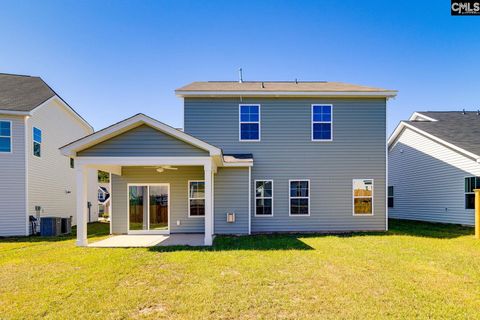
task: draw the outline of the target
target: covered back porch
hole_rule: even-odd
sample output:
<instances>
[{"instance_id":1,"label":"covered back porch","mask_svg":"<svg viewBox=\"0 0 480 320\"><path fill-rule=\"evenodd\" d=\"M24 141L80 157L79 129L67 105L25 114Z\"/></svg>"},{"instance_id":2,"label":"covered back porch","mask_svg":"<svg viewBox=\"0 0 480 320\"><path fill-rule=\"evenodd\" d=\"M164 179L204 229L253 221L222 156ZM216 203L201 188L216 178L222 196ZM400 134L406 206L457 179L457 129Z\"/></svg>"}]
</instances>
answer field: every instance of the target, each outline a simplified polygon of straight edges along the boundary
<instances>
[{"instance_id":1,"label":"covered back porch","mask_svg":"<svg viewBox=\"0 0 480 320\"><path fill-rule=\"evenodd\" d=\"M138 157L133 158L109 157L76 157L77 183L77 244L81 246L87 246L86 232L88 207L85 196L88 192L86 181L87 172L92 169L105 171L110 173L111 195L111 233L118 235L144 235L203 234L203 245L211 245L213 240L213 176L215 172L211 157Z\"/></svg>"},{"instance_id":2,"label":"covered back porch","mask_svg":"<svg viewBox=\"0 0 480 320\"><path fill-rule=\"evenodd\" d=\"M147 244L151 240L166 244L176 242L169 238L161 238L185 233L184 239L203 238L202 245L212 245L214 232L214 177L220 169L242 169L241 173L225 170L220 175L219 183L233 183L231 176L238 180L238 175L241 175L243 192L234 201L228 200L220 211L240 210L242 214L238 222L220 229L226 217L221 216L218 222L220 232L240 231L246 233L250 231L250 202L250 168L254 161L250 158L239 158L223 155L220 149L189 135L146 116L139 114L61 148L62 154L74 158L77 177L76 199L77 233L77 246L87 246L87 214L88 210L87 193L87 177L90 171L99 170L110 173L111 206L111 234L129 236L137 235L144 236L157 235L158 239L141 237ZM105 246L131 239L134 245L134 238L123 237L104 242Z\"/></svg>"}]
</instances>

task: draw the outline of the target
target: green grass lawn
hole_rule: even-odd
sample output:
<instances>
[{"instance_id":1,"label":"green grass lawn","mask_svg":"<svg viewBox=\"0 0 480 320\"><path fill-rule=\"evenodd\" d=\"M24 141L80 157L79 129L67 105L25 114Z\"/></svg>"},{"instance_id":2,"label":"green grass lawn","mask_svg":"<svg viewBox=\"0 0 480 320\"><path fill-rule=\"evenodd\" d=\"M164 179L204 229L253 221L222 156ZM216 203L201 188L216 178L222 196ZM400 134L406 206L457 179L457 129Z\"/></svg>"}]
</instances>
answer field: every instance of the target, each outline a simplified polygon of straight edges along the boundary
<instances>
[{"instance_id":1,"label":"green grass lawn","mask_svg":"<svg viewBox=\"0 0 480 320\"><path fill-rule=\"evenodd\" d=\"M355 318L359 319L382 318L443 318L480 319L480 241L473 239L473 228L411 222L391 221L389 232L346 235L285 235L241 237L218 237L213 248L134 248L130 249L82 248L75 247L73 237L50 239L37 237L0 240L0 319L36 318L77 319L175 318L198 319L239 319ZM101 239L107 233L108 225L89 224L90 240Z\"/></svg>"}]
</instances>

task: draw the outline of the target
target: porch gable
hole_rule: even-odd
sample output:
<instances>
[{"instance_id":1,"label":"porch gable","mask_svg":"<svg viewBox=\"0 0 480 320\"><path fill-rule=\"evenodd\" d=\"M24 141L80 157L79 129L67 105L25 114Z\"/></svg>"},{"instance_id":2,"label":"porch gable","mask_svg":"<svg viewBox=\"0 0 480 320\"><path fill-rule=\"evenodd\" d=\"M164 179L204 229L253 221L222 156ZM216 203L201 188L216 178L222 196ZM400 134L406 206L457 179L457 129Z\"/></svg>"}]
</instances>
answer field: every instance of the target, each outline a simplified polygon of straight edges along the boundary
<instances>
[{"instance_id":1,"label":"porch gable","mask_svg":"<svg viewBox=\"0 0 480 320\"><path fill-rule=\"evenodd\" d=\"M169 157L186 156L188 157L209 156L209 152L192 145L160 131L145 124L139 126L122 133L109 139L77 152L77 156L100 157L116 157L123 156L132 157L136 156L159 157Z\"/></svg>"}]
</instances>

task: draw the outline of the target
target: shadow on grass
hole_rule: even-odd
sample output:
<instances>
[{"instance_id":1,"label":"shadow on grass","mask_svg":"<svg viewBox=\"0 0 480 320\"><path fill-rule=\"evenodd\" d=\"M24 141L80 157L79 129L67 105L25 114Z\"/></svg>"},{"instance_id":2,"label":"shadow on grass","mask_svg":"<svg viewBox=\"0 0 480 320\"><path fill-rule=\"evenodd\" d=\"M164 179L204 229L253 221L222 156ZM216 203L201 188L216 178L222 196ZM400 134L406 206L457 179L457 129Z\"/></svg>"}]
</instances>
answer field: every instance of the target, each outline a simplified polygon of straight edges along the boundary
<instances>
[{"instance_id":1,"label":"shadow on grass","mask_svg":"<svg viewBox=\"0 0 480 320\"><path fill-rule=\"evenodd\" d=\"M298 234L265 234L263 235L239 236L218 236L215 238L213 246L209 247L177 246L157 246L147 248L151 251L157 252L188 251L219 251L242 250L268 251L277 250L314 250L314 249L299 239L300 238Z\"/></svg>"},{"instance_id":2,"label":"shadow on grass","mask_svg":"<svg viewBox=\"0 0 480 320\"><path fill-rule=\"evenodd\" d=\"M388 236L403 235L415 237L422 237L444 239L449 239L472 235L474 234L474 228L457 225L390 219L389 222L389 231L383 232L328 233L286 234L269 234L246 236L217 236L212 247L194 247L186 246L152 247L148 249L152 251L162 252L186 250L203 251L251 250L312 250L314 249L301 240L303 238L314 238L332 236L341 238L352 237L381 236ZM75 239L76 228L72 227L72 235L53 237L43 237L37 236L0 238L0 243L13 242L55 242L71 240ZM97 222L88 224L88 236L90 239L109 235L109 224Z\"/></svg>"},{"instance_id":3,"label":"shadow on grass","mask_svg":"<svg viewBox=\"0 0 480 320\"><path fill-rule=\"evenodd\" d=\"M76 226L72 226L72 234L68 235L64 235L48 237L37 236L33 236L5 237L0 237L0 243L15 242L58 242L63 241L72 240L76 238ZM109 235L109 223L94 222L88 224L87 228L88 238L92 238Z\"/></svg>"},{"instance_id":4,"label":"shadow on grass","mask_svg":"<svg viewBox=\"0 0 480 320\"><path fill-rule=\"evenodd\" d=\"M389 230L385 235L407 235L411 236L444 239L458 238L463 236L474 235L474 228L466 226L451 224L434 223L406 220L389 219Z\"/></svg>"},{"instance_id":5,"label":"shadow on grass","mask_svg":"<svg viewBox=\"0 0 480 320\"><path fill-rule=\"evenodd\" d=\"M331 233L283 234L270 234L246 236L216 236L213 247L193 247L185 246L155 247L150 247L148 250L158 252L187 251L217 251L240 250L315 250L301 239L308 238L332 237L344 238L376 236L395 236L402 235L416 237L421 237L443 239L451 239L474 234L474 228L458 225L424 222L405 220L401 220L389 219L389 231L369 232Z\"/></svg>"}]
</instances>

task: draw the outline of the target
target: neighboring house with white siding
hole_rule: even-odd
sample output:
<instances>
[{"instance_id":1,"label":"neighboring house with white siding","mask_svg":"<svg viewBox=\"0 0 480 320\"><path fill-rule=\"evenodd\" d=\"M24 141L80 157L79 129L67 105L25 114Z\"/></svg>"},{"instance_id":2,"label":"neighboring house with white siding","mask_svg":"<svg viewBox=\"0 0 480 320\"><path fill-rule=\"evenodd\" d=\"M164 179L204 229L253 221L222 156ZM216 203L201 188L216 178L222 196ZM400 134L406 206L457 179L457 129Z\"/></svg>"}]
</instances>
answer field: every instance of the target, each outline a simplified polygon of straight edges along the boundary
<instances>
[{"instance_id":1,"label":"neighboring house with white siding","mask_svg":"<svg viewBox=\"0 0 480 320\"><path fill-rule=\"evenodd\" d=\"M111 173L112 234L136 234L203 233L205 245L210 245L215 234L244 234L278 232L344 232L388 229L386 186L386 128L387 100L395 95L397 91L333 82L194 82L175 91L184 101L184 130L180 131L152 118L139 114L64 146L61 152L68 157L74 157L77 164L77 216L78 222L77 245L86 245L87 210L85 206L87 169L94 168Z\"/></svg>"},{"instance_id":2,"label":"neighboring house with white siding","mask_svg":"<svg viewBox=\"0 0 480 320\"><path fill-rule=\"evenodd\" d=\"M474 225L474 195L473 190L480 187L480 112L461 112L454 111L450 112L415 112L408 121L402 121L388 140L389 164L389 216L394 218L469 225Z\"/></svg>"},{"instance_id":3,"label":"neighboring house with white siding","mask_svg":"<svg viewBox=\"0 0 480 320\"><path fill-rule=\"evenodd\" d=\"M93 132L93 128L63 100L39 77L7 74L0 74L0 223L0 236L26 235L30 233L29 216L36 216L38 211L41 217L50 216L66 217L73 216L75 221L75 202L76 191L74 161L64 157L58 149L66 143L82 137ZM96 208L96 190L87 197L95 204L91 208ZM91 212L92 219L96 219L99 213ZM92 178L95 174L92 169L89 173Z\"/></svg>"}]
</instances>

